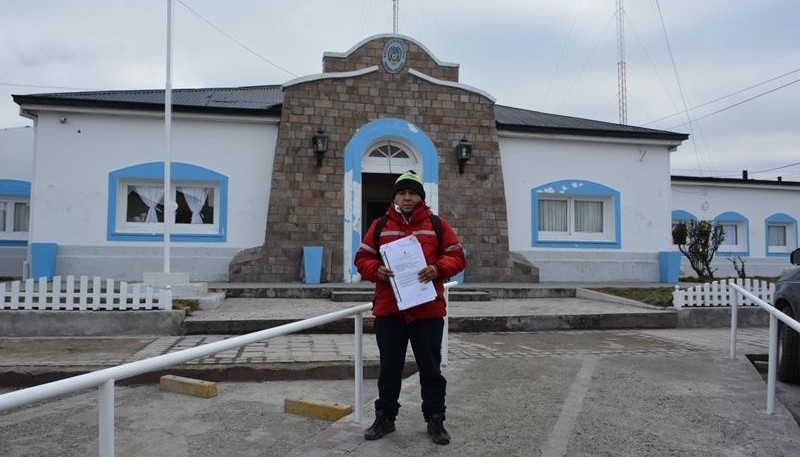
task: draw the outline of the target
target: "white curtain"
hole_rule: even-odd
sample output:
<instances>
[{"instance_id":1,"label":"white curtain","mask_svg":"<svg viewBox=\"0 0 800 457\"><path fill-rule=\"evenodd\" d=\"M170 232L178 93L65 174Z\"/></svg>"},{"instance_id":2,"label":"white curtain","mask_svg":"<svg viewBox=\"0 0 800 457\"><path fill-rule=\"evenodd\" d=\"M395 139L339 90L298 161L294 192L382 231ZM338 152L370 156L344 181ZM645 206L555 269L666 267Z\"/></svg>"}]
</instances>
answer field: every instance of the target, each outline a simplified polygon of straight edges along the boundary
<instances>
[{"instance_id":1,"label":"white curtain","mask_svg":"<svg viewBox=\"0 0 800 457\"><path fill-rule=\"evenodd\" d=\"M25 202L18 202L14 204L14 223L13 230L16 232L27 232L29 229L29 221L30 207L29 203Z\"/></svg>"},{"instance_id":2,"label":"white curtain","mask_svg":"<svg viewBox=\"0 0 800 457\"><path fill-rule=\"evenodd\" d=\"M585 201L575 200L575 232L603 233L603 203L596 201Z\"/></svg>"},{"instance_id":3,"label":"white curtain","mask_svg":"<svg viewBox=\"0 0 800 457\"><path fill-rule=\"evenodd\" d=\"M188 187L178 187L177 190L183 194L192 214L191 220L191 224L202 224L203 222L201 215L201 211L205 203L209 190L208 188Z\"/></svg>"},{"instance_id":4,"label":"white curtain","mask_svg":"<svg viewBox=\"0 0 800 457\"><path fill-rule=\"evenodd\" d=\"M738 233L736 224L721 224L723 231L724 235L724 239L722 243L723 245L727 245L736 246L738 243L738 236L737 238Z\"/></svg>"},{"instance_id":5,"label":"white curtain","mask_svg":"<svg viewBox=\"0 0 800 457\"><path fill-rule=\"evenodd\" d=\"M786 227L782 225L768 225L768 246L779 246L784 247L787 245L786 236Z\"/></svg>"},{"instance_id":6,"label":"white curtain","mask_svg":"<svg viewBox=\"0 0 800 457\"><path fill-rule=\"evenodd\" d=\"M567 200L551 200L543 199L539 201L539 230L549 232L567 232Z\"/></svg>"},{"instance_id":7,"label":"white curtain","mask_svg":"<svg viewBox=\"0 0 800 457\"><path fill-rule=\"evenodd\" d=\"M156 206L160 203L162 203L164 192L163 187L155 187L135 186L134 188L135 192L139 195L143 202L148 206L148 210L145 222L148 223L154 223L158 222L156 212Z\"/></svg>"}]
</instances>

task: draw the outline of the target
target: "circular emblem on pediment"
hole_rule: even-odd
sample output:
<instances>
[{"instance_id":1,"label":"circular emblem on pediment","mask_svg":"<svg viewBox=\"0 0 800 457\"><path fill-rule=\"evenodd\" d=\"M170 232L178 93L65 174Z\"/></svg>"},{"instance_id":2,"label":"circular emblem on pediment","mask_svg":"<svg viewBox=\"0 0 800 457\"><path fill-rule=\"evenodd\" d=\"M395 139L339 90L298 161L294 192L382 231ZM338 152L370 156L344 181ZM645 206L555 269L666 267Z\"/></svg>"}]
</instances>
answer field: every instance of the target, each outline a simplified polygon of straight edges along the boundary
<instances>
[{"instance_id":1,"label":"circular emblem on pediment","mask_svg":"<svg viewBox=\"0 0 800 457\"><path fill-rule=\"evenodd\" d=\"M392 39L386 42L382 56L383 64L386 70L391 73L398 73L405 65L407 54L407 47L403 40L399 39Z\"/></svg>"}]
</instances>

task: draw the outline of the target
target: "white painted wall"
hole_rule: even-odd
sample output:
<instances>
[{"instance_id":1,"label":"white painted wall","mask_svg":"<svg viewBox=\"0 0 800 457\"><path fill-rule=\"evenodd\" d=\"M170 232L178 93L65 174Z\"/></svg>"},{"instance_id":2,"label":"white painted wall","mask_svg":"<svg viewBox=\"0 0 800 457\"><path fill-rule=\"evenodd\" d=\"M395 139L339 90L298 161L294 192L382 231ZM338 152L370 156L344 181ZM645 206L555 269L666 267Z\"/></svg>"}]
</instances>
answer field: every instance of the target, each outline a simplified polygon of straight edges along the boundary
<instances>
[{"instance_id":1,"label":"white painted wall","mask_svg":"<svg viewBox=\"0 0 800 457\"><path fill-rule=\"evenodd\" d=\"M164 120L156 118L101 114L44 112L39 115L38 125L36 181L33 186L31 241L36 242L57 242L60 247L56 273L67 273L67 265L80 271L69 270L69 274L97 274L91 263L103 257L102 247L114 247L114 256L127 256L126 247L136 257L146 251L142 262L149 271L161 271L163 261L152 257L151 252L158 256L160 243L106 240L107 234L108 175L111 171L137 164L165 160ZM172 123L172 161L189 163L213 170L229 177L227 241L219 243L171 243L176 256L191 256L193 250L207 253L203 257L213 258L213 250L225 252L221 257L210 261L214 268L188 260L187 266L196 271L191 280L226 280L229 259L240 249L263 244L266 224L273 160L278 130L276 124L226 121L222 119L195 119L175 118ZM121 270L115 278L141 280L141 271L129 274L129 278L119 277L127 273ZM90 261L81 261L82 252L87 254ZM70 252L72 259L62 258L62 253ZM66 123L59 122L60 117L66 117Z\"/></svg>"},{"instance_id":2,"label":"white painted wall","mask_svg":"<svg viewBox=\"0 0 800 457\"><path fill-rule=\"evenodd\" d=\"M589 142L569 138L500 136L500 148L508 210L510 249L525 256L540 269L540 281L611 281L642 282L659 281L657 252L672 250L670 231L672 209L686 210L701 218L712 218L725 211L736 211L750 219L750 257L745 260L749 274L775 275L788 266L787 259L764 256L764 219L775 212L784 212L800 220L797 204L800 190L781 187L671 185L669 177L669 154L666 144L647 145L615 143L596 138ZM106 241L108 172L133 165L165 159L163 119L139 116L80 113L42 112L39 116L36 143L37 159L33 188L31 241L59 243L58 274L89 274L139 281L143 271L161 271L161 243ZM193 280L226 280L228 262L239 249L262 245L266 225L273 160L278 130L277 125L219 118L174 119L172 161L196 164L229 177L228 240L222 243L172 243L173 271L189 271ZM570 249L534 248L531 244L531 189L545 183L567 179L580 179L596 182L615 189L621 193L621 249ZM34 142L29 128L0 130L0 155L3 178L33 180L33 155L8 151L19 148L32 150ZM733 274L732 266L725 258L716 259L719 275ZM691 271L684 261L683 273L691 275Z\"/></svg>"},{"instance_id":3,"label":"white painted wall","mask_svg":"<svg viewBox=\"0 0 800 457\"><path fill-rule=\"evenodd\" d=\"M734 211L740 213L749 220L749 243L750 253L749 257L743 257L748 275L778 276L783 270L791 267L786 257L767 257L766 250L765 218L777 213L786 213L800 222L800 188L795 187L760 185L749 183L735 184L673 183L672 188L672 210L682 210L690 212L700 220L712 220L723 212ZM736 274L730 261L723 256L717 255L712 265L718 269L714 276L724 277ZM697 276L685 259L682 264L682 275Z\"/></svg>"},{"instance_id":4,"label":"white painted wall","mask_svg":"<svg viewBox=\"0 0 800 457\"><path fill-rule=\"evenodd\" d=\"M596 182L615 189L621 193L622 252L653 252L670 247L669 233L670 211L669 153L665 147L563 140L500 138L500 146L509 216L509 230L510 248L514 251L532 249L531 230L531 189L548 182L569 179L578 179Z\"/></svg>"},{"instance_id":5,"label":"white painted wall","mask_svg":"<svg viewBox=\"0 0 800 457\"><path fill-rule=\"evenodd\" d=\"M540 269L540 281L659 281L657 251L671 250L670 219L669 153L666 145L612 143L596 137L591 141L540 136L526 138L500 136L500 148L508 209L510 250L521 253ZM620 193L621 207L621 249L602 249L544 248L532 246L531 189L546 183L568 179L577 179L591 181L613 188Z\"/></svg>"},{"instance_id":6,"label":"white painted wall","mask_svg":"<svg viewBox=\"0 0 800 457\"><path fill-rule=\"evenodd\" d=\"M34 129L30 127L0 128L0 179L18 180L32 183L33 177L34 145ZM27 256L27 246L0 246L0 277L8 277L17 278L23 275L23 263Z\"/></svg>"}]
</instances>

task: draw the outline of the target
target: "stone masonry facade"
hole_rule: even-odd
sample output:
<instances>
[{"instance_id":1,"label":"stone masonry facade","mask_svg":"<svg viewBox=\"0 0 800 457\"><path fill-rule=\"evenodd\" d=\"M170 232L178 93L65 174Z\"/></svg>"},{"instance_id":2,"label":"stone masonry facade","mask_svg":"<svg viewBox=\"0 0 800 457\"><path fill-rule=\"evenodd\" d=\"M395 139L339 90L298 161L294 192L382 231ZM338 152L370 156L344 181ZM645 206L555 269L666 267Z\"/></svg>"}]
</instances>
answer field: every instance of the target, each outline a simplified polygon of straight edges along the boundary
<instances>
[{"instance_id":1,"label":"stone masonry facade","mask_svg":"<svg viewBox=\"0 0 800 457\"><path fill-rule=\"evenodd\" d=\"M366 42L346 56L326 55L323 60L324 73L351 72L377 66L379 70L349 77L321 78L288 86L284 90L282 112L272 178L264 177L272 185L264 245L240 252L230 264L230 282L292 282L301 280L302 246L322 245L325 251L322 281L341 282L343 277L344 147L358 129L372 120L391 117L404 119L422 129L434 144L438 152L439 180L439 213L451 223L468 251L465 282L530 282L538 279L534 268L513 261L508 249L508 228L502 169L492 100L479 93L426 80L408 72L410 68L439 80L458 82L458 66L438 64L424 49L411 40L406 40L407 58L404 68L397 73L389 73L382 64L383 45L393 36L382 36ZM458 173L455 146L464 134L473 144L473 154L462 175ZM311 146L313 135L321 126L329 136L328 150L319 168Z\"/></svg>"}]
</instances>

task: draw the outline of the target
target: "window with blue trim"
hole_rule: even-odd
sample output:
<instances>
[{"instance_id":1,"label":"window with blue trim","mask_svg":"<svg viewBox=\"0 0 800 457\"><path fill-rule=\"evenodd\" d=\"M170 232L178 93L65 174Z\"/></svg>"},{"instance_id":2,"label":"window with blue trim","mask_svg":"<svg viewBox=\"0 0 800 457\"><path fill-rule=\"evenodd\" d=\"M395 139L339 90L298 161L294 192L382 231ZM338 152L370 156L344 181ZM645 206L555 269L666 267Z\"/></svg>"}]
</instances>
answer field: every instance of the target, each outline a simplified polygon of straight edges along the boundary
<instances>
[{"instance_id":1,"label":"window with blue trim","mask_svg":"<svg viewBox=\"0 0 800 457\"><path fill-rule=\"evenodd\" d=\"M8 180L0 180L0 245L26 245L28 237L30 212L30 183L25 181L13 180Z\"/></svg>"},{"instance_id":2,"label":"window with blue trim","mask_svg":"<svg viewBox=\"0 0 800 457\"><path fill-rule=\"evenodd\" d=\"M532 189L532 217L533 245L544 247L613 248L620 248L620 205L618 192L606 186L593 182L578 180L565 180L545 184Z\"/></svg>"},{"instance_id":3,"label":"window with blue trim","mask_svg":"<svg viewBox=\"0 0 800 457\"><path fill-rule=\"evenodd\" d=\"M720 225L723 229L724 239L720 245L717 252L722 255L749 255L749 226L748 219L742 215L736 212L725 212L715 218L714 222Z\"/></svg>"},{"instance_id":4,"label":"window with blue trim","mask_svg":"<svg viewBox=\"0 0 800 457\"><path fill-rule=\"evenodd\" d=\"M697 220L696 216L685 210L674 210L672 213L672 236L674 245L684 245L687 243L686 234L686 230L676 230L679 225L684 225L687 229L689 226L689 222Z\"/></svg>"},{"instance_id":5,"label":"window with blue trim","mask_svg":"<svg viewBox=\"0 0 800 457\"><path fill-rule=\"evenodd\" d=\"M109 174L109 221L108 236L109 240L142 241L163 240L164 208L163 163L154 162L117 170ZM172 233L172 241L222 241L226 240L227 177L207 169L186 163L173 163L171 173L171 197L175 207L175 223Z\"/></svg>"},{"instance_id":6,"label":"window with blue trim","mask_svg":"<svg viewBox=\"0 0 800 457\"><path fill-rule=\"evenodd\" d=\"M786 256L797 247L797 221L792 217L783 213L777 213L768 217L765 221L766 252L767 256Z\"/></svg>"}]
</instances>

